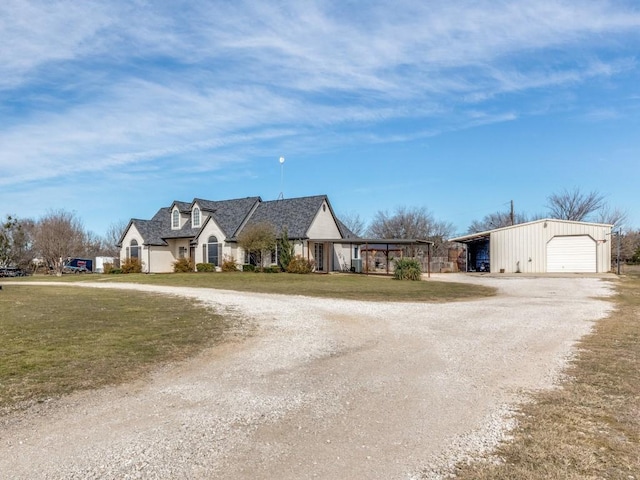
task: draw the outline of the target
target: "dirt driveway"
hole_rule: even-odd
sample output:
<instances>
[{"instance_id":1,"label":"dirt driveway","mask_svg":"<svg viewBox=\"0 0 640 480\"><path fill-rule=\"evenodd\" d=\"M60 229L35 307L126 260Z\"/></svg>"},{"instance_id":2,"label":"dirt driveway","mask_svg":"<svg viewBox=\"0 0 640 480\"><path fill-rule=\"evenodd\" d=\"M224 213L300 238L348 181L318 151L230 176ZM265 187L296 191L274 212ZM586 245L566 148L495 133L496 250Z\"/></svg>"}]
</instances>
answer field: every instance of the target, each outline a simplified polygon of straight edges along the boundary
<instances>
[{"instance_id":1,"label":"dirt driveway","mask_svg":"<svg viewBox=\"0 0 640 480\"><path fill-rule=\"evenodd\" d=\"M610 283L599 278L484 278L470 280L500 288L499 296L476 301L445 304L387 304L243 293L211 290L132 285L92 284L95 288L125 288L172 293L197 298L247 321L241 324L253 333L247 338L210 349L193 360L159 370L151 378L129 385L81 393L0 421L0 479L36 479L106 478L113 479L257 479L366 479L437 478L433 472L466 455L492 447L510 423L508 407L518 400L520 390L548 387L560 371L574 342L610 311ZM459 281L469 277L447 276Z\"/></svg>"}]
</instances>

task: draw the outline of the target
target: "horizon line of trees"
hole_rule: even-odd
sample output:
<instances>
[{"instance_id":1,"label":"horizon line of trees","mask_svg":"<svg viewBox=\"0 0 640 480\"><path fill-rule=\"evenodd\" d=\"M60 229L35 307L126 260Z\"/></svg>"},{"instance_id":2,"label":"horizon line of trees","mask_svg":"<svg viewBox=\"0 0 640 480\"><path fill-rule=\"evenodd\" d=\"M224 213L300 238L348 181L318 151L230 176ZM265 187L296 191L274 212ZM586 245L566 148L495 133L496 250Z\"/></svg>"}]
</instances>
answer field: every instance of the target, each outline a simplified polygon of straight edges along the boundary
<instances>
[{"instance_id":1,"label":"horizon line of trees","mask_svg":"<svg viewBox=\"0 0 640 480\"><path fill-rule=\"evenodd\" d=\"M529 215L523 212L499 211L485 215L482 219L472 221L467 230L468 234L477 233L545 218L551 218L574 221L586 221L613 225L617 229L624 228L628 215L624 210L610 206L606 201L605 196L596 191L584 192L577 188L570 190L565 189L560 192L550 194L547 198L545 213ZM358 236L364 235L381 238L410 238L430 240L434 242L433 257L443 257L447 255L447 251L452 245L447 239L456 236L452 223L435 219L432 213L424 207L409 208L402 206L395 209L391 214L386 211L378 211L368 227L358 214L349 213L340 217L341 221ZM640 263L640 229L627 229L621 237L620 261L632 261Z\"/></svg>"},{"instance_id":2,"label":"horizon line of trees","mask_svg":"<svg viewBox=\"0 0 640 480\"><path fill-rule=\"evenodd\" d=\"M104 236L98 236L86 230L76 214L61 210L52 210L38 220L20 219L8 214L0 226L0 267L6 266L33 267L33 259L39 259L48 267L61 271L65 258L73 257L119 256L118 242L127 224L123 220L112 223ZM368 236L376 238L421 239L434 241L432 253L434 257L446 257L451 244L447 240L455 235L454 223L437 219L426 207L414 207L400 206L390 213L385 210L378 211L368 226L357 213L343 213L338 219L357 236ZM472 222L466 233L476 233L543 218L553 218L576 221L588 221L611 224L619 229L623 228L627 218L626 212L610 206L603 195L595 191L583 192L578 188L548 195L547 200L547 213L530 215L521 212L501 211L492 213ZM640 261L640 229L627 229L621 237L621 261Z\"/></svg>"},{"instance_id":3,"label":"horizon line of trees","mask_svg":"<svg viewBox=\"0 0 640 480\"><path fill-rule=\"evenodd\" d=\"M85 229L81 219L74 213L59 209L50 211L37 220L29 219L20 219L13 215L6 215L0 226L0 267L16 266L32 272L39 264L60 273L67 258L94 258L98 256L119 256L119 248L116 246L126 225L123 221L112 223L104 236L99 236Z\"/></svg>"}]
</instances>

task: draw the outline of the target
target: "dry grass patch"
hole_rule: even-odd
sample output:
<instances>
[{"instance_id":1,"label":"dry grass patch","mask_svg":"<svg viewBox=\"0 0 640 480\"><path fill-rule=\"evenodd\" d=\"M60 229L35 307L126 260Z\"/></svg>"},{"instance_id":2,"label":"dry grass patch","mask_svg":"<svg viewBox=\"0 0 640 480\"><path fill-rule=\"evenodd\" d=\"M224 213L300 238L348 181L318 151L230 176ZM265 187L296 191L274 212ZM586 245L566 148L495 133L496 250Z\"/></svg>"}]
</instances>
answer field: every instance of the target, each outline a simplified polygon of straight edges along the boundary
<instances>
[{"instance_id":1,"label":"dry grass patch","mask_svg":"<svg viewBox=\"0 0 640 480\"><path fill-rule=\"evenodd\" d=\"M292 295L372 301L397 302L446 302L475 299L497 294L494 288L476 285L448 282L440 282L432 280L412 282L394 280L388 277L342 274L321 275L317 274L301 275L278 273L228 272L224 273L144 274L88 276L81 280L87 281L96 280L105 281L142 283L146 284L210 288L261 293Z\"/></svg>"},{"instance_id":2,"label":"dry grass patch","mask_svg":"<svg viewBox=\"0 0 640 480\"><path fill-rule=\"evenodd\" d=\"M0 295L0 413L38 401L79 390L124 382L135 378L157 363L183 359L221 338L228 324L222 317L188 299L114 290L17 285L4 283Z\"/></svg>"},{"instance_id":3,"label":"dry grass patch","mask_svg":"<svg viewBox=\"0 0 640 480\"><path fill-rule=\"evenodd\" d=\"M627 480L640 479L640 276L635 275L622 279L617 297L617 309L611 316L598 322L594 331L580 342L578 356L567 371L568 379L558 389L534 394L532 403L521 406L514 440L499 447L495 453L500 462L483 462L459 466L455 478L463 480L506 479L532 480L537 479L622 479Z\"/></svg>"}]
</instances>

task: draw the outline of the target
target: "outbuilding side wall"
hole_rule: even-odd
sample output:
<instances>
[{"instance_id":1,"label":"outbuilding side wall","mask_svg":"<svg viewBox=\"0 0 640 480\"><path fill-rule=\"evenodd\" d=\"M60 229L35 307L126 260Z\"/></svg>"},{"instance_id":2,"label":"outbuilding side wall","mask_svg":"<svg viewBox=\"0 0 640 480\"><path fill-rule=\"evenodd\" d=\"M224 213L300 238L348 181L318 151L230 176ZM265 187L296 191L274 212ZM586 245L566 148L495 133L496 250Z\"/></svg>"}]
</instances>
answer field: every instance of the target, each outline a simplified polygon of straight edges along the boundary
<instances>
[{"instance_id":1,"label":"outbuilding side wall","mask_svg":"<svg viewBox=\"0 0 640 480\"><path fill-rule=\"evenodd\" d=\"M545 220L498 230L491 232L490 239L490 263L492 272L499 272L503 269L505 273L539 273L547 271L546 255L548 242L556 236L589 235L596 243L596 251L597 273L609 272L611 263L611 227L607 225L553 220Z\"/></svg>"}]
</instances>

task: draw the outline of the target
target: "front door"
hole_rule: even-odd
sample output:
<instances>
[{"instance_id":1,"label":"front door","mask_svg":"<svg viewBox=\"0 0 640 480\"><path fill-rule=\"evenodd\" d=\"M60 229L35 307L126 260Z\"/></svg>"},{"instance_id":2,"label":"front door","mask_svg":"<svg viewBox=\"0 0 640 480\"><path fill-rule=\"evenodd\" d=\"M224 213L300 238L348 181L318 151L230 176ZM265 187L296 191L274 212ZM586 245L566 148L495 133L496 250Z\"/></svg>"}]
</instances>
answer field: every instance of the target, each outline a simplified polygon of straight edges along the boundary
<instances>
[{"instance_id":1,"label":"front door","mask_svg":"<svg viewBox=\"0 0 640 480\"><path fill-rule=\"evenodd\" d=\"M324 244L320 243L314 243L314 255L316 266L316 271L323 272L325 271L324 264Z\"/></svg>"}]
</instances>

